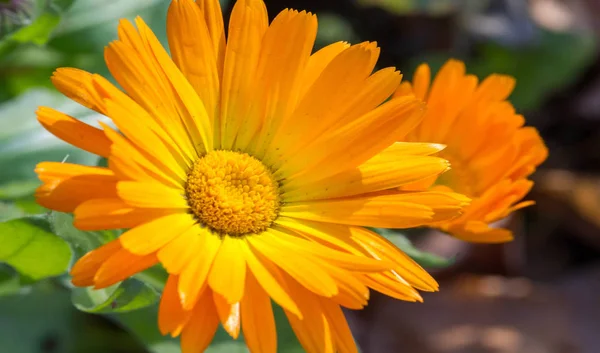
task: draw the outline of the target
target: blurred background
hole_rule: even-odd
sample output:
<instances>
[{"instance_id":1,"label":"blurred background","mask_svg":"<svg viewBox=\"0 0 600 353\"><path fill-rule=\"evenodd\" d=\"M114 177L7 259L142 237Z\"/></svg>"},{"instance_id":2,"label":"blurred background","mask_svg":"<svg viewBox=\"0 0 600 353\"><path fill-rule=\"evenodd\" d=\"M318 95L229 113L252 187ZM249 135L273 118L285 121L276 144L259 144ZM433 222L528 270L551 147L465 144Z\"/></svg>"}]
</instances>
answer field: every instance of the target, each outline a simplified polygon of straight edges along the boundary
<instances>
[{"instance_id":1,"label":"blurred background","mask_svg":"<svg viewBox=\"0 0 600 353\"><path fill-rule=\"evenodd\" d=\"M461 242L434 231L422 230L407 235L413 245L400 244L429 269L441 283L441 293L425 294L423 304L402 303L374 293L367 309L346 314L363 353L600 353L600 294L600 213L600 64L598 48L600 36L600 0L265 0L271 17L286 7L309 10L319 16L318 47L340 39L355 43L373 39L382 47L380 67L397 66L408 80L417 64L426 61L436 70L450 56L467 61L467 70L482 77L491 73L505 73L517 77L517 88L510 99L530 124L539 129L550 150L550 157L533 177L537 184L528 198L538 203L501 222L516 233L516 241L505 245L474 245ZM109 76L102 55L104 46L115 38L118 19L141 15L164 43L167 0L0 0L0 221L46 212L34 203L32 193L38 183L32 170L37 162L48 160L95 164L97 158L71 148L42 130L33 114L38 105L48 105L91 123L99 117L53 91L49 78L57 67L72 66ZM156 330L156 307L145 305L154 301L155 289L136 286L135 301L108 293L70 292L67 276L45 264L40 275L23 275L21 268L44 263L44 253L29 254L27 265L10 263L2 249L11 231L0 227L0 353L134 352L179 353L176 341L162 338ZM236 353L246 351L242 344L232 342L220 331L210 352ZM280 329L280 352L301 352L288 328ZM115 302L122 308L146 307L119 315ZM232 3L221 1L226 18L231 10ZM54 220L68 224L68 219Z\"/></svg>"}]
</instances>

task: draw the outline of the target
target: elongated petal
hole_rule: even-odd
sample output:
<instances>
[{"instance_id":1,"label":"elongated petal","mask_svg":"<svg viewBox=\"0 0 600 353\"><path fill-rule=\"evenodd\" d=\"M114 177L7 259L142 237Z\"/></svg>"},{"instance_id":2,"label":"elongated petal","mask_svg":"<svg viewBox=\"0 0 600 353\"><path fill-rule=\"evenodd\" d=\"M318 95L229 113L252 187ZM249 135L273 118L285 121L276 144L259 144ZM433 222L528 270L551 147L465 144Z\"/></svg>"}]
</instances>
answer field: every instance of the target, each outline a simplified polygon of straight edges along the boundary
<instances>
[{"instance_id":1,"label":"elongated petal","mask_svg":"<svg viewBox=\"0 0 600 353\"><path fill-rule=\"evenodd\" d=\"M133 254L123 248L120 251L114 254L102 264L95 276L94 279L95 288L104 288L110 286L126 279L148 268L157 264L158 260L155 254L150 254L142 256Z\"/></svg>"},{"instance_id":2,"label":"elongated petal","mask_svg":"<svg viewBox=\"0 0 600 353\"><path fill-rule=\"evenodd\" d=\"M213 298L218 315L222 325L226 332L234 339L238 338L241 326L240 307L240 302L231 304L230 305L224 297L217 293L213 291Z\"/></svg>"},{"instance_id":3,"label":"elongated petal","mask_svg":"<svg viewBox=\"0 0 600 353\"><path fill-rule=\"evenodd\" d=\"M122 248L119 240L113 240L90 252L89 252L78 260L74 265L70 272L71 276L73 276L72 281L74 285L82 287L87 286L92 286L94 283L94 276L103 263L115 254L119 252Z\"/></svg>"},{"instance_id":4,"label":"elongated petal","mask_svg":"<svg viewBox=\"0 0 600 353\"><path fill-rule=\"evenodd\" d=\"M278 235L271 233L265 233L258 237L253 237L248 240L254 249L273 261L283 270L289 274L304 286L313 292L326 297L331 297L338 293L337 285L330 275L319 266L315 259L308 256L299 256L282 250L273 240Z\"/></svg>"},{"instance_id":5,"label":"elongated petal","mask_svg":"<svg viewBox=\"0 0 600 353\"><path fill-rule=\"evenodd\" d=\"M102 198L86 201L80 204L74 211L75 220L74 224L78 229L85 230L98 230L113 229L132 228L153 220L176 212L176 210L170 209L143 209L132 207L116 197L114 198Z\"/></svg>"},{"instance_id":6,"label":"elongated petal","mask_svg":"<svg viewBox=\"0 0 600 353\"><path fill-rule=\"evenodd\" d=\"M403 228L419 226L439 220L456 218L470 200L459 194L428 192L422 193L392 193L385 195L364 196L352 198L321 201L311 201L291 203L282 207L281 215L287 217L342 224L389 228Z\"/></svg>"},{"instance_id":7,"label":"elongated petal","mask_svg":"<svg viewBox=\"0 0 600 353\"><path fill-rule=\"evenodd\" d=\"M253 83L258 62L262 39L268 25L267 11L262 0L241 0L236 2L232 11L229 26L227 47L225 53L222 87L220 125L221 136L220 147L225 148L231 148L237 134L243 123L248 117L253 89Z\"/></svg>"},{"instance_id":8,"label":"elongated petal","mask_svg":"<svg viewBox=\"0 0 600 353\"><path fill-rule=\"evenodd\" d=\"M178 236L191 228L195 224L193 219L188 213L175 213L154 220L127 231L119 238L124 248L135 254L144 255L154 252Z\"/></svg>"},{"instance_id":9,"label":"elongated petal","mask_svg":"<svg viewBox=\"0 0 600 353\"><path fill-rule=\"evenodd\" d=\"M122 181L117 184L117 192L119 197L132 207L145 208L158 208L189 209L183 190L179 190L167 187L157 183L146 183Z\"/></svg>"},{"instance_id":10,"label":"elongated petal","mask_svg":"<svg viewBox=\"0 0 600 353\"><path fill-rule=\"evenodd\" d=\"M217 67L217 59L214 46L202 10L191 0L179 0L172 2L169 8L167 19L167 31L171 55L174 62L193 87L205 106L210 122L214 126L219 98L219 75Z\"/></svg>"},{"instance_id":11,"label":"elongated petal","mask_svg":"<svg viewBox=\"0 0 600 353\"><path fill-rule=\"evenodd\" d=\"M423 108L422 104L414 98L407 97L406 99L394 99L382 105L323 138L313 143L311 147L286 160L284 165L274 174L278 176L287 176L290 180L285 185L290 188L328 177L339 172L355 168L373 157L410 131L420 122Z\"/></svg>"},{"instance_id":12,"label":"elongated petal","mask_svg":"<svg viewBox=\"0 0 600 353\"><path fill-rule=\"evenodd\" d=\"M219 320L213 300L211 291L208 289L203 292L194 308L191 318L184 328L181 335L181 346L182 352L189 353L202 353L208 347L214 336L218 327Z\"/></svg>"},{"instance_id":13,"label":"elongated petal","mask_svg":"<svg viewBox=\"0 0 600 353\"><path fill-rule=\"evenodd\" d=\"M200 9L204 17L211 39L213 46L213 51L215 54L219 76L222 77L223 71L225 53L226 43L224 25L222 12L220 4L220 1L208 0L196 0L195 3Z\"/></svg>"},{"instance_id":14,"label":"elongated petal","mask_svg":"<svg viewBox=\"0 0 600 353\"><path fill-rule=\"evenodd\" d=\"M158 324L160 331L163 335L170 334L174 337L178 336L190 319L193 313L192 311L183 310L177 290L179 277L175 275L169 276L162 294L158 314Z\"/></svg>"},{"instance_id":15,"label":"elongated petal","mask_svg":"<svg viewBox=\"0 0 600 353\"><path fill-rule=\"evenodd\" d=\"M299 95L304 69L307 63L315 40L317 29L316 17L309 13L292 10L283 10L273 21L263 37L260 57L257 67L257 79L256 86L259 87L253 99L254 103L252 109L257 116L262 116L264 120L261 128L256 137L241 131L235 146L242 149L250 144L248 150L254 151L253 155L264 156L269 148L271 142L278 134L281 127L295 108Z\"/></svg>"},{"instance_id":16,"label":"elongated petal","mask_svg":"<svg viewBox=\"0 0 600 353\"><path fill-rule=\"evenodd\" d=\"M287 286L280 271L270 260L266 258L257 251L253 250L252 246L244 247L245 257L249 270L253 275L261 286L275 302L290 312L301 318L302 316L293 299L293 294Z\"/></svg>"},{"instance_id":17,"label":"elongated petal","mask_svg":"<svg viewBox=\"0 0 600 353\"><path fill-rule=\"evenodd\" d=\"M434 178L450 168L449 162L442 158L427 156L408 156L397 153L384 151L359 166L355 170L345 171L309 184L305 184L294 190L285 192L286 201L291 202L305 200L323 199L352 196L362 194L394 188L428 178Z\"/></svg>"},{"instance_id":18,"label":"elongated petal","mask_svg":"<svg viewBox=\"0 0 600 353\"><path fill-rule=\"evenodd\" d=\"M198 296L207 285L207 279L214 260L222 244L222 240L217 236L213 234L205 228L195 226L194 228L197 233L197 239L192 243L188 244L192 249L193 254L192 261L185 265L181 273L178 290L183 307L187 310L192 309L196 303ZM197 254L203 254L200 256Z\"/></svg>"},{"instance_id":19,"label":"elongated petal","mask_svg":"<svg viewBox=\"0 0 600 353\"><path fill-rule=\"evenodd\" d=\"M208 278L208 282L214 292L221 294L225 298L229 304L239 303L244 293L244 286L246 271L246 264L243 248L247 246L243 239L236 238L229 236L225 236L218 251L213 262L211 270Z\"/></svg>"},{"instance_id":20,"label":"elongated petal","mask_svg":"<svg viewBox=\"0 0 600 353\"><path fill-rule=\"evenodd\" d=\"M297 318L296 316L286 311L286 315L294 332L304 349L310 353L335 353L335 348L332 330L326 317L321 308L318 296L308 291L292 278L288 277L287 283L297 295L298 305L304 315L302 319Z\"/></svg>"},{"instance_id":21,"label":"elongated petal","mask_svg":"<svg viewBox=\"0 0 600 353\"><path fill-rule=\"evenodd\" d=\"M35 171L40 179L43 183L35 192L36 201L41 205L48 208L63 212L72 212L81 204L89 200L97 198L116 197L116 185L117 179L114 173L109 169L97 167L90 167L66 163L50 162L42 162L37 165Z\"/></svg>"},{"instance_id":22,"label":"elongated petal","mask_svg":"<svg viewBox=\"0 0 600 353\"><path fill-rule=\"evenodd\" d=\"M65 114L46 107L40 107L36 113L39 122L49 131L56 136L64 141L84 150L98 155L104 157L108 157L110 150L110 140L106 138L102 130L93 127Z\"/></svg>"},{"instance_id":23,"label":"elongated petal","mask_svg":"<svg viewBox=\"0 0 600 353\"><path fill-rule=\"evenodd\" d=\"M270 299L267 294L261 287L252 274L246 276L245 292L244 297L240 307L242 322L242 329L245 341L248 346L251 353L277 353L277 339L275 322Z\"/></svg>"},{"instance_id":24,"label":"elongated petal","mask_svg":"<svg viewBox=\"0 0 600 353\"><path fill-rule=\"evenodd\" d=\"M341 42L341 41L326 46L311 55L308 61L303 77L301 92L299 97L303 97L323 72L324 70L335 57L350 46L347 42Z\"/></svg>"}]
</instances>

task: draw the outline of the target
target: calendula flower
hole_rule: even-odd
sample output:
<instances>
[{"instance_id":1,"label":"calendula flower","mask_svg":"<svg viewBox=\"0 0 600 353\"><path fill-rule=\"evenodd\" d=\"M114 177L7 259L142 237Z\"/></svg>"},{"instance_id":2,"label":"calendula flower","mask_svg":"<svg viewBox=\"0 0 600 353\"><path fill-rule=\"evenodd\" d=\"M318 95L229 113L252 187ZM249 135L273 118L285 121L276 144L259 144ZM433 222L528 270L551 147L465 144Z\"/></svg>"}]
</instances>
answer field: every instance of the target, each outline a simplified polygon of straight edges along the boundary
<instances>
[{"instance_id":1,"label":"calendula flower","mask_svg":"<svg viewBox=\"0 0 600 353\"><path fill-rule=\"evenodd\" d=\"M392 67L372 73L380 51L374 43L357 44L335 43L311 54L318 26L314 14L285 9L270 24L262 0L239 0L232 11L227 41L218 0L174 0L168 12L167 25L170 56L141 18L119 23L119 38L105 49L107 67L125 92L119 90L103 77L72 68L57 69L51 81L66 96L112 119L119 132L105 124L100 130L50 108L39 108L38 119L49 131L73 145L108 159L108 168L49 162L39 164L36 170L43 184L36 192L38 203L55 210L74 213L76 227L84 230L129 229L117 239L83 256L71 270L74 285L105 288L160 262L170 275L160 303L158 324L163 334L180 335L183 352L201 352L208 346L219 323L236 339L241 329L251 352L275 352L277 344L271 299L283 309L304 348L310 352L356 352L356 348L340 307L359 309L367 303L370 288L398 299L413 301L421 300L417 290L434 291L438 285L427 273L393 245L364 227L405 228L456 218L469 199L457 193L436 191L416 192L398 191L399 186L439 175L449 167L445 159L433 156L441 146L427 143L394 143L396 138L407 134L422 119L423 103L410 95L386 101L398 87L402 76Z\"/></svg>"},{"instance_id":2,"label":"calendula flower","mask_svg":"<svg viewBox=\"0 0 600 353\"><path fill-rule=\"evenodd\" d=\"M427 103L427 111L421 123L406 137L408 141L438 143L447 146L437 155L451 162L451 170L437 178L431 178L403 188L408 189L452 190L472 198L472 203L459 218L438 223L438 227L463 240L477 242L504 242L512 239L512 232L506 229L489 227L489 224L504 218L516 210L531 205L533 201L521 201L533 186L533 182L527 179L546 158L548 153L543 141L534 127L523 127L524 117L516 113L514 107L507 99L516 84L514 78L504 75L491 75L479 83L475 76L465 74L465 64L456 60L449 60L440 70L431 84L430 67L424 64L417 69L412 84L404 81L393 96L398 97L413 95Z\"/></svg>"}]
</instances>

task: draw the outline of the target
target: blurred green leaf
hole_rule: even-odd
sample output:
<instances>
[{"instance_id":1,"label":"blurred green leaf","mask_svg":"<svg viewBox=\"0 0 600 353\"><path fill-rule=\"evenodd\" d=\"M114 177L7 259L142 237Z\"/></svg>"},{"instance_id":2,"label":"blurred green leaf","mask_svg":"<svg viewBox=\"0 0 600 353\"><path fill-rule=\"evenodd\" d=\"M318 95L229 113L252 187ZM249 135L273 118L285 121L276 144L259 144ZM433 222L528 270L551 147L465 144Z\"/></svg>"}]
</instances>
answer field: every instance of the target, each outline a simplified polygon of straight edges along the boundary
<instances>
[{"instance_id":1,"label":"blurred green leaf","mask_svg":"<svg viewBox=\"0 0 600 353\"><path fill-rule=\"evenodd\" d=\"M6 221L8 220L25 216L25 212L14 203L12 202L6 202L0 201L0 222Z\"/></svg>"},{"instance_id":2,"label":"blurred green leaf","mask_svg":"<svg viewBox=\"0 0 600 353\"><path fill-rule=\"evenodd\" d=\"M520 109L529 110L537 108L549 94L572 83L591 61L595 57L596 43L593 36L577 33L542 31L538 42L528 48L516 48L506 47L493 43L485 44L481 49L481 55L468 69L482 78L493 73L502 73L516 77L517 85L511 97L511 101Z\"/></svg>"},{"instance_id":3,"label":"blurred green leaf","mask_svg":"<svg viewBox=\"0 0 600 353\"><path fill-rule=\"evenodd\" d=\"M0 104L0 164L0 184L16 181L23 183L34 181L39 182L34 172L36 164L42 161L61 161L66 159L66 162L92 165L97 161L97 156L81 150L60 140L45 130L38 122L35 116L35 111L39 105L49 106L65 113L79 118L84 121L93 125L97 120L107 120L96 113L90 111L60 94L43 89L31 90L13 100Z\"/></svg>"},{"instance_id":4,"label":"blurred green leaf","mask_svg":"<svg viewBox=\"0 0 600 353\"><path fill-rule=\"evenodd\" d=\"M53 31L60 22L61 16L68 7L72 4L73 0L51 0L47 1L41 0L24 0L20 1L13 1L5 5L0 14L0 20L3 24L0 28L0 39L5 47L9 47L8 43L31 43L39 45L45 44L49 39Z\"/></svg>"},{"instance_id":5,"label":"blurred green leaf","mask_svg":"<svg viewBox=\"0 0 600 353\"><path fill-rule=\"evenodd\" d=\"M16 271L9 267L0 264L0 297L2 296L9 295L17 293L20 289L20 282L19 275Z\"/></svg>"},{"instance_id":6,"label":"blurred green leaf","mask_svg":"<svg viewBox=\"0 0 600 353\"><path fill-rule=\"evenodd\" d=\"M37 280L48 277L57 276L65 272L71 259L71 251L67 243L51 232L47 221L41 218L30 217L10 220L0 223L0 256L0 260L12 266L22 275L32 280Z\"/></svg>"},{"instance_id":7,"label":"blurred green leaf","mask_svg":"<svg viewBox=\"0 0 600 353\"><path fill-rule=\"evenodd\" d=\"M104 244L116 238L116 233L112 231L83 231L74 227L73 223L74 217L70 214L52 211L48 218L51 228L53 232L69 243L75 252L77 258L81 257L84 254L99 247Z\"/></svg>"},{"instance_id":8,"label":"blurred green leaf","mask_svg":"<svg viewBox=\"0 0 600 353\"><path fill-rule=\"evenodd\" d=\"M23 28L12 35L9 39L21 43L33 43L38 45L42 45L48 41L52 31L58 24L60 20L59 15L51 13L42 13L39 17L35 19L33 23Z\"/></svg>"},{"instance_id":9,"label":"blurred green leaf","mask_svg":"<svg viewBox=\"0 0 600 353\"><path fill-rule=\"evenodd\" d=\"M63 52L74 53L97 53L101 63L103 59L102 53L106 45L117 38L117 28L119 20L124 18L132 20L137 16L142 17L149 25L161 41L165 44L166 36L166 11L170 1L158 0L144 0L132 1L110 0L80 0L75 3L65 15L60 27L56 30L56 35L49 45Z\"/></svg>"},{"instance_id":10,"label":"blurred green leaf","mask_svg":"<svg viewBox=\"0 0 600 353\"><path fill-rule=\"evenodd\" d=\"M110 318L114 320L129 331L143 343L144 343L149 351L153 353L181 353L179 345L179 341L168 336L163 336L160 332L157 325L158 315L158 308L156 305L142 309L125 313L110 315Z\"/></svg>"},{"instance_id":11,"label":"blurred green leaf","mask_svg":"<svg viewBox=\"0 0 600 353\"><path fill-rule=\"evenodd\" d=\"M114 313L131 311L149 306L154 304L158 301L159 293L151 287L140 281L133 279L129 279L107 288L95 290L90 287L84 288L74 288L72 295L73 304L80 310L91 313Z\"/></svg>"},{"instance_id":12,"label":"blurred green leaf","mask_svg":"<svg viewBox=\"0 0 600 353\"><path fill-rule=\"evenodd\" d=\"M414 246L410 240L403 234L393 230L380 228L374 229L373 230L390 241L423 267L428 268L442 268L450 266L454 263L454 259L446 259L437 255L422 251Z\"/></svg>"},{"instance_id":13,"label":"blurred green leaf","mask_svg":"<svg viewBox=\"0 0 600 353\"><path fill-rule=\"evenodd\" d=\"M358 0L358 4L365 6L376 6L390 12L404 15L416 13L426 13L436 15L445 14L456 9L459 5L463 5L463 2L458 2L454 0Z\"/></svg>"},{"instance_id":14,"label":"blurred green leaf","mask_svg":"<svg viewBox=\"0 0 600 353\"><path fill-rule=\"evenodd\" d=\"M40 185L40 181L30 180L17 180L6 183L0 185L0 200L12 200L27 196L33 194L34 190Z\"/></svg>"}]
</instances>

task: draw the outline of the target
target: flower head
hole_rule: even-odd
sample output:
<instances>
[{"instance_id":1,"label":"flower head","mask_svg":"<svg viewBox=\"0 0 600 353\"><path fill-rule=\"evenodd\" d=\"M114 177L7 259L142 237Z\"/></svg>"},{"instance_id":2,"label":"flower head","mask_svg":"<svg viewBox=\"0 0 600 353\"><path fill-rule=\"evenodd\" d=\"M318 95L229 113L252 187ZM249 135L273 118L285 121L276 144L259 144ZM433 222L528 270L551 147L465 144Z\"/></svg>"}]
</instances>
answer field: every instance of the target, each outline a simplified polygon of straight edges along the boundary
<instances>
[{"instance_id":1,"label":"flower head","mask_svg":"<svg viewBox=\"0 0 600 353\"><path fill-rule=\"evenodd\" d=\"M469 199L457 193L441 191L409 192L397 190L400 186L436 176L448 168L447 160L430 155L439 151L439 144L394 143L396 138L407 134L422 118L423 104L413 97L401 97L385 102L399 85L402 76L392 67L372 73L380 51L374 43L335 43L311 54L318 24L313 14L285 9L270 24L262 0L238 0L232 12L227 41L218 0L173 0L166 19L171 57L141 18L119 24L119 38L105 49L106 64L125 93L100 76L71 68L57 69L51 81L66 96L110 118L119 131L106 124L100 130L49 108L39 108L38 119L50 132L74 145L108 159L108 168L49 162L40 163L36 170L43 183L36 195L39 204L64 212L74 212L76 227L87 230L128 228L124 235L82 257L71 270L74 285L104 288L160 262L170 275L160 303L159 326L163 333L181 337L183 352L202 352L211 341L219 322L234 339L242 331L251 352L276 352L276 338L271 299L284 310L302 345L310 352L357 351L340 307L361 308L367 303L370 288L399 299L414 301L421 300L417 290L435 291L438 285L427 273L394 246L365 227L406 228L456 218Z\"/></svg>"},{"instance_id":2,"label":"flower head","mask_svg":"<svg viewBox=\"0 0 600 353\"><path fill-rule=\"evenodd\" d=\"M463 194L473 199L471 205L467 207L463 215L455 219L438 223L438 227L463 240L478 242L501 242L511 240L513 235L509 230L490 227L489 224L498 221L518 209L531 205L532 201L521 201L533 186L533 182L527 179L546 158L548 153L543 141L534 127L524 127L524 117L516 113L511 103L506 100L514 88L515 80L511 77L503 75L491 75L479 83L476 77L465 73L465 64L456 60L450 60L444 65L431 83L429 67L424 63L416 70L412 84L404 81L393 96L398 97L413 95L427 103L428 109L422 121L407 137L408 141L444 144L445 148L437 155L450 161L451 170L437 178L431 178L403 188L407 190L413 189L450 190Z\"/></svg>"}]
</instances>

